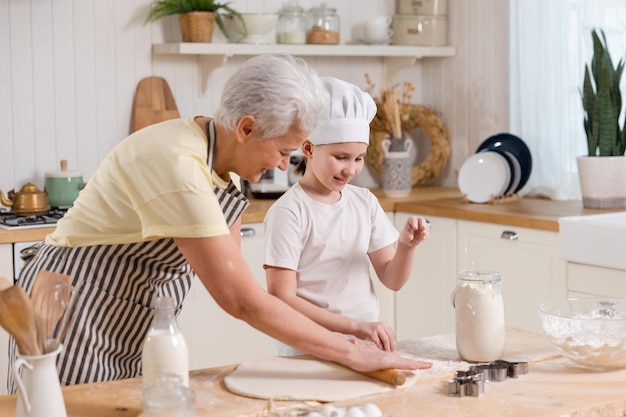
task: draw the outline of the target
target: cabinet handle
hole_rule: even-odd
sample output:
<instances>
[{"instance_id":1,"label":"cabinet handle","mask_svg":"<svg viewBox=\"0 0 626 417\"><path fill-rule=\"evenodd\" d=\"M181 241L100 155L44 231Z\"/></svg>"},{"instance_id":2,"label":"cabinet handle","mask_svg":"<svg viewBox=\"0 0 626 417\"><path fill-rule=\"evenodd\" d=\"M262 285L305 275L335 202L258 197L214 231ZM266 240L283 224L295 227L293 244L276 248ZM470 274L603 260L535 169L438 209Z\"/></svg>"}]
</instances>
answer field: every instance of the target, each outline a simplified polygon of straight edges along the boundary
<instances>
[{"instance_id":1,"label":"cabinet handle","mask_svg":"<svg viewBox=\"0 0 626 417\"><path fill-rule=\"evenodd\" d=\"M502 232L501 237L502 239L511 240L517 240L518 238L518 237L517 233L513 231L508 231L506 230Z\"/></svg>"},{"instance_id":2,"label":"cabinet handle","mask_svg":"<svg viewBox=\"0 0 626 417\"><path fill-rule=\"evenodd\" d=\"M245 228L241 228L240 235L242 237L251 237L255 235L255 230L254 228L244 227Z\"/></svg>"}]
</instances>

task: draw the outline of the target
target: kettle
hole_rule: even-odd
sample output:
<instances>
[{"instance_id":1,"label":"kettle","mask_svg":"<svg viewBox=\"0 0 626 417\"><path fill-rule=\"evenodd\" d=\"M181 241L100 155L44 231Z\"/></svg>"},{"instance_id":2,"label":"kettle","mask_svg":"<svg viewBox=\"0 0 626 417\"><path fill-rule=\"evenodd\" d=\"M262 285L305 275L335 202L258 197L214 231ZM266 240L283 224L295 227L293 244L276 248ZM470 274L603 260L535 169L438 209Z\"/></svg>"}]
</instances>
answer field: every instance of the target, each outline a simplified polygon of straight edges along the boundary
<instances>
[{"instance_id":1,"label":"kettle","mask_svg":"<svg viewBox=\"0 0 626 417\"><path fill-rule=\"evenodd\" d=\"M20 191L16 192L13 190L9 191L6 198L0 189L0 201L4 206L11 207L13 213L19 216L31 216L44 214L50 210L47 198L47 192L39 190L35 184L31 183L24 184Z\"/></svg>"}]
</instances>

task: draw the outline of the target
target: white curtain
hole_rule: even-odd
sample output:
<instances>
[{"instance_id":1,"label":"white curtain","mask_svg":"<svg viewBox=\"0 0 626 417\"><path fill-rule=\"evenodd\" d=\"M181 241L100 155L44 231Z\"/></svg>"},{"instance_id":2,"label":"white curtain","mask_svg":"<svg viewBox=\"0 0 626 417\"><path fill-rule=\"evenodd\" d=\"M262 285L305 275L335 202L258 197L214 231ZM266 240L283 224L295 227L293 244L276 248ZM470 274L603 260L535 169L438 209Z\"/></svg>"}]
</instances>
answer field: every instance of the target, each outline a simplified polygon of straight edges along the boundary
<instances>
[{"instance_id":1,"label":"white curtain","mask_svg":"<svg viewBox=\"0 0 626 417\"><path fill-rule=\"evenodd\" d=\"M591 32L593 28L604 30L614 66L626 56L626 0L510 0L511 30L510 36L511 42L511 132L521 137L530 148L533 159L532 175L521 193L531 195L538 195L560 200L581 198L575 157L587 154L586 139L583 124L583 112L580 95L584 74L584 66L592 60L592 43ZM626 72L621 79L622 102L626 104ZM624 110L619 124L623 126Z\"/></svg>"}]
</instances>

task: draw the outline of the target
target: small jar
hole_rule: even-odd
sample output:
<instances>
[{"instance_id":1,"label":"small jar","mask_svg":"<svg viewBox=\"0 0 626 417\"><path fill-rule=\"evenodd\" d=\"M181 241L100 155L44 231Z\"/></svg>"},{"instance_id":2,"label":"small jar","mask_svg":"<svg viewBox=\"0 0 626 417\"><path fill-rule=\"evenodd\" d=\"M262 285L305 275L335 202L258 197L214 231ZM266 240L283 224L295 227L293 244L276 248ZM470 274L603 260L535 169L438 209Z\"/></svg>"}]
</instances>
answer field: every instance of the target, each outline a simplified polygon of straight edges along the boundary
<instances>
[{"instance_id":1,"label":"small jar","mask_svg":"<svg viewBox=\"0 0 626 417\"><path fill-rule=\"evenodd\" d=\"M305 44L306 42L307 22L303 8L299 6L297 2L293 1L283 5L283 8L279 12L279 16L276 27L276 31L277 43L282 44Z\"/></svg>"},{"instance_id":2,"label":"small jar","mask_svg":"<svg viewBox=\"0 0 626 417\"><path fill-rule=\"evenodd\" d=\"M320 4L322 5L310 9L309 14L309 23L307 33L307 44L339 44L340 18L336 13L336 9L327 7L325 3Z\"/></svg>"},{"instance_id":3,"label":"small jar","mask_svg":"<svg viewBox=\"0 0 626 417\"><path fill-rule=\"evenodd\" d=\"M469 271L460 271L458 278L457 286L452 293L452 302L455 309L456 327L456 344L457 350L462 359L468 362L490 362L500 359L504 353L506 338L505 316L500 273L495 271Z\"/></svg>"}]
</instances>

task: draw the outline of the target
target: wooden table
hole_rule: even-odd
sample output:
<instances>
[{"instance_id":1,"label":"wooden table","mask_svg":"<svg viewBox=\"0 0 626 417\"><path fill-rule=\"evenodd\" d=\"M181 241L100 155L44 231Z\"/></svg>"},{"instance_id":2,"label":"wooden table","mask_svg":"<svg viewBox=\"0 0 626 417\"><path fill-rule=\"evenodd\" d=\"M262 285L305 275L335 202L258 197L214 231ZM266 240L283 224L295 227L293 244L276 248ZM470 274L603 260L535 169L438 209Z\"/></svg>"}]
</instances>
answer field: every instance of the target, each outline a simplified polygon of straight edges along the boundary
<instances>
[{"instance_id":1,"label":"wooden table","mask_svg":"<svg viewBox=\"0 0 626 417\"><path fill-rule=\"evenodd\" d=\"M336 403L333 405L376 403L386 417L441 416L495 417L542 416L548 417L577 416L622 417L626 415L626 370L609 372L594 372L578 366L557 354L543 335L510 328L504 359L529 361L529 373L516 379L510 378L504 381L486 383L484 393L479 397L457 397L448 395L448 382L454 375L458 359L453 335L442 335L400 342L402 348L436 364L433 368L419 377L413 386L379 394ZM134 417L141 413L141 379L129 379L118 381L78 385L62 388L69 417ZM196 395L195 409L200 416L223 417L259 417L269 401L237 396L227 391L223 384L223 377L235 369L235 365L191 372L191 387ZM0 396L0 416L14 416L17 396ZM278 405L289 405L280 401Z\"/></svg>"}]
</instances>

